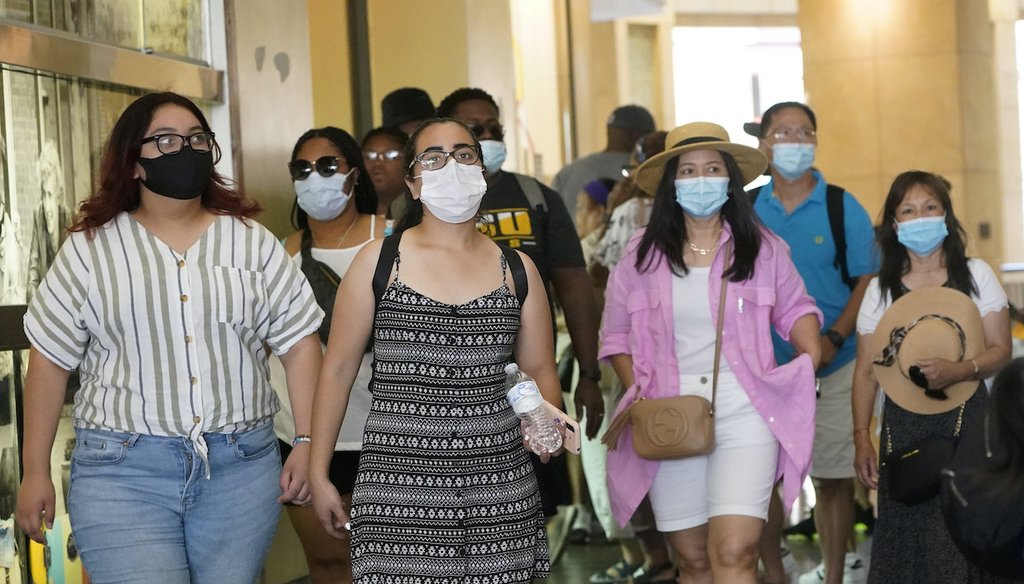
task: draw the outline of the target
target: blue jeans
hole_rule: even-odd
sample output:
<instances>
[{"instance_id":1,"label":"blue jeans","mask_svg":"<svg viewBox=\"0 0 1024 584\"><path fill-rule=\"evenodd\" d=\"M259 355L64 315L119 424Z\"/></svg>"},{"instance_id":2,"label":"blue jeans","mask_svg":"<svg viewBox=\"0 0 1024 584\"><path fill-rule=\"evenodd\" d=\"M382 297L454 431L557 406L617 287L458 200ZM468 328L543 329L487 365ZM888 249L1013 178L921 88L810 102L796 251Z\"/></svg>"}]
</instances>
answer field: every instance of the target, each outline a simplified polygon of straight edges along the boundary
<instances>
[{"instance_id":1,"label":"blue jeans","mask_svg":"<svg viewBox=\"0 0 1024 584\"><path fill-rule=\"evenodd\" d=\"M205 465L187 438L173 438L76 428L77 440L72 460L68 507L74 536L85 567L92 581L98 584L119 583L215 584L226 583L251 584L256 581L278 524L280 459L272 424L236 434L204 434L208 446L211 477L207 480Z\"/></svg>"}]
</instances>

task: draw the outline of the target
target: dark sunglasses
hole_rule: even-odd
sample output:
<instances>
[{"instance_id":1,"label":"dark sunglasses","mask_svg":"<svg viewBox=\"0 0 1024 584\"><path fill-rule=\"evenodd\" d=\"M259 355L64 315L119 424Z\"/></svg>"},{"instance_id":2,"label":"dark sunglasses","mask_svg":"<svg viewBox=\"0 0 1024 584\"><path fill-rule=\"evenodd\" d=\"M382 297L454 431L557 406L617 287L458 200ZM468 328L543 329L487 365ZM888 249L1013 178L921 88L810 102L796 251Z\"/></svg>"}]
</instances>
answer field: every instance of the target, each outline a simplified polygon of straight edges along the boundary
<instances>
[{"instance_id":1,"label":"dark sunglasses","mask_svg":"<svg viewBox=\"0 0 1024 584\"><path fill-rule=\"evenodd\" d=\"M928 380L918 365L913 365L908 368L908 377L914 384L923 389L926 396L933 399L940 400L945 400L949 398L944 391L930 389Z\"/></svg>"},{"instance_id":2,"label":"dark sunglasses","mask_svg":"<svg viewBox=\"0 0 1024 584\"><path fill-rule=\"evenodd\" d=\"M497 122L492 124L484 125L485 124L469 126L470 128L476 138L480 140L485 133L490 133L492 139L500 141L503 140L504 134L503 126Z\"/></svg>"},{"instance_id":3,"label":"dark sunglasses","mask_svg":"<svg viewBox=\"0 0 1024 584\"><path fill-rule=\"evenodd\" d=\"M299 181L306 180L315 168L318 174L326 178L332 176L338 172L341 158L336 156L324 156L311 163L310 161L299 159L294 160L288 163L289 171L293 181Z\"/></svg>"}]
</instances>

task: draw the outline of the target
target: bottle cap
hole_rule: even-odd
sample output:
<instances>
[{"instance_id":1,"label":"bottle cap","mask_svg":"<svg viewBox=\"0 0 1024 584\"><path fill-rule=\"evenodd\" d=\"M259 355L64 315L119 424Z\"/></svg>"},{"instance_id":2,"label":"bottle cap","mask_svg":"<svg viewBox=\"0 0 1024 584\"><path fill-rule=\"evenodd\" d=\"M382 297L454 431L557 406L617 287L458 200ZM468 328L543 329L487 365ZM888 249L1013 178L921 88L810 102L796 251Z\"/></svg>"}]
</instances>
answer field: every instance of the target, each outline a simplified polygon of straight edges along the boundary
<instances>
[{"instance_id":1,"label":"bottle cap","mask_svg":"<svg viewBox=\"0 0 1024 584\"><path fill-rule=\"evenodd\" d=\"M503 367L506 374L513 374L519 372L518 363L512 362Z\"/></svg>"}]
</instances>

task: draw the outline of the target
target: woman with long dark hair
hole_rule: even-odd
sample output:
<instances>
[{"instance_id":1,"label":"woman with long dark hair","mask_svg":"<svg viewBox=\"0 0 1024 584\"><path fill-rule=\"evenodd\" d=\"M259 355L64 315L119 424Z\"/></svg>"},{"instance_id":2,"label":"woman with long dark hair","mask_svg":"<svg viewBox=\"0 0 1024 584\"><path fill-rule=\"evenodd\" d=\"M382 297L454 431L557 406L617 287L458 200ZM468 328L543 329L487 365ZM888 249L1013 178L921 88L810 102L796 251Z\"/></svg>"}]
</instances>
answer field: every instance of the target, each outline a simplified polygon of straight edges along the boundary
<instances>
[{"instance_id":1,"label":"woman with long dark hair","mask_svg":"<svg viewBox=\"0 0 1024 584\"><path fill-rule=\"evenodd\" d=\"M373 241L360 251L339 288L331 334L315 399L310 474L313 502L324 529L339 539L351 532L354 582L433 582L528 583L550 571L539 491L517 419L506 399L504 368L513 360L535 378L546 401L561 404L547 300L538 271L526 255L497 245L475 227L479 206L486 189L479 143L466 125L450 119L428 120L409 138L407 180L413 199L398 232L382 242ZM334 437L347 417L352 385L372 332L374 356L371 408L366 423L350 512L326 476Z\"/></svg>"},{"instance_id":2,"label":"woman with long dark hair","mask_svg":"<svg viewBox=\"0 0 1024 584\"><path fill-rule=\"evenodd\" d=\"M949 288L969 296L980 312L984 335L982 352L959 361L931 357L914 363L920 376L916 382L940 399L944 390L963 383L971 384L971 397L960 407L943 408L941 413L923 413L906 409L893 401L888 387L882 414L883 452L897 452L931 435L952 437L956 431L980 424L988 391L979 388L979 383L999 371L1010 359L1011 347L1007 297L992 269L983 260L966 257L966 234L953 209L948 184L942 177L923 171L906 171L895 178L885 202L876 235L882 258L879 273L869 284L858 317L858 352L853 389L853 410L856 472L862 484L878 491L878 517L873 536L868 582L944 583L995 582L971 567L955 547L943 522L937 497L913 504L890 499L887 466L880 467L869 429L879 385L874 369L879 345L874 335L881 319L892 304L910 291ZM879 331L885 342L889 342L889 331Z\"/></svg>"},{"instance_id":3,"label":"woman with long dark hair","mask_svg":"<svg viewBox=\"0 0 1024 584\"><path fill-rule=\"evenodd\" d=\"M312 396L321 357L315 334L323 316L306 281L272 233L250 219L260 210L213 169L221 151L203 114L190 100L169 92L140 97L125 110L112 130L102 157L99 189L82 204L71 233L33 298L24 325L32 346L25 395L24 477L17 504L18 523L33 540L44 542L40 524L54 522L55 491L50 476L50 457L69 372L77 368L82 377L73 412L76 435L67 508L84 566L94 582L253 582L257 577L277 526L281 501L309 501L305 457L294 457L282 469L271 422L279 403L267 378L267 350L281 356L298 433L308 435Z\"/></svg>"},{"instance_id":4,"label":"woman with long dark hair","mask_svg":"<svg viewBox=\"0 0 1024 584\"><path fill-rule=\"evenodd\" d=\"M814 426L814 371L820 357L818 337L821 315L790 260L787 245L760 225L742 188L762 173L768 162L758 150L730 142L727 132L718 125L699 122L679 127L668 133L665 151L647 160L637 172L636 185L655 196L649 226L634 236L609 278L602 328L601 357L609 360L627 390L615 414L622 417L634 401L685 395L701 395L714 404L715 445L710 454L667 460L644 459L634 451L631 432L609 433L608 482L614 515L621 525L628 520L645 495L649 495L659 531L665 532L675 552L681 582L755 583L758 545L773 485L782 477L786 504L792 504L809 469ZM773 327L802 354L781 368L775 363L770 331ZM716 363L716 329L721 326L721 361ZM725 301L719 314L721 287L725 286Z\"/></svg>"},{"instance_id":5,"label":"woman with long dark hair","mask_svg":"<svg viewBox=\"0 0 1024 584\"><path fill-rule=\"evenodd\" d=\"M377 196L359 145L349 133L339 128L329 126L307 131L297 140L287 166L296 196L292 214L293 224L298 230L285 239L285 249L299 266L311 285L318 304L327 314L319 330L320 342L325 346L328 341L337 290L355 256L366 244L384 235L385 221L378 214ZM323 531L312 507L289 504L286 508L290 520L302 544L313 584L351 582L351 561L348 541L336 541ZM341 494L346 505L350 499L358 462L363 428L370 403L369 385L372 355L366 351L351 395L346 423L337 437L329 472L330 479ZM282 401L282 411L275 419L283 460L287 461L293 447L288 443L294 435L290 405L284 392L284 372L273 359L271 363L272 379Z\"/></svg>"}]
</instances>

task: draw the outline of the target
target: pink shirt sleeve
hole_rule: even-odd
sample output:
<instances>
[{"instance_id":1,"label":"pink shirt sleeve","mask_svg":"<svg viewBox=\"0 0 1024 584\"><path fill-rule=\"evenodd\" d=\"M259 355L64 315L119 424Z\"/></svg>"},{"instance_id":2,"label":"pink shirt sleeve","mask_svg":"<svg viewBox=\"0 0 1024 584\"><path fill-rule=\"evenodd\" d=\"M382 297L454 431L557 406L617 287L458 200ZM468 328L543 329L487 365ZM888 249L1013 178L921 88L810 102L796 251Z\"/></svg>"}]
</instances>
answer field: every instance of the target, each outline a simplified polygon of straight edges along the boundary
<instances>
[{"instance_id":1,"label":"pink shirt sleeve","mask_svg":"<svg viewBox=\"0 0 1024 584\"><path fill-rule=\"evenodd\" d=\"M605 360L614 355L631 353L629 345L630 321L627 305L627 299L629 291L628 283L635 273L634 263L636 258L635 253L636 246L632 244L610 274L605 293L605 304L602 320L600 335L599 359Z\"/></svg>"}]
</instances>

